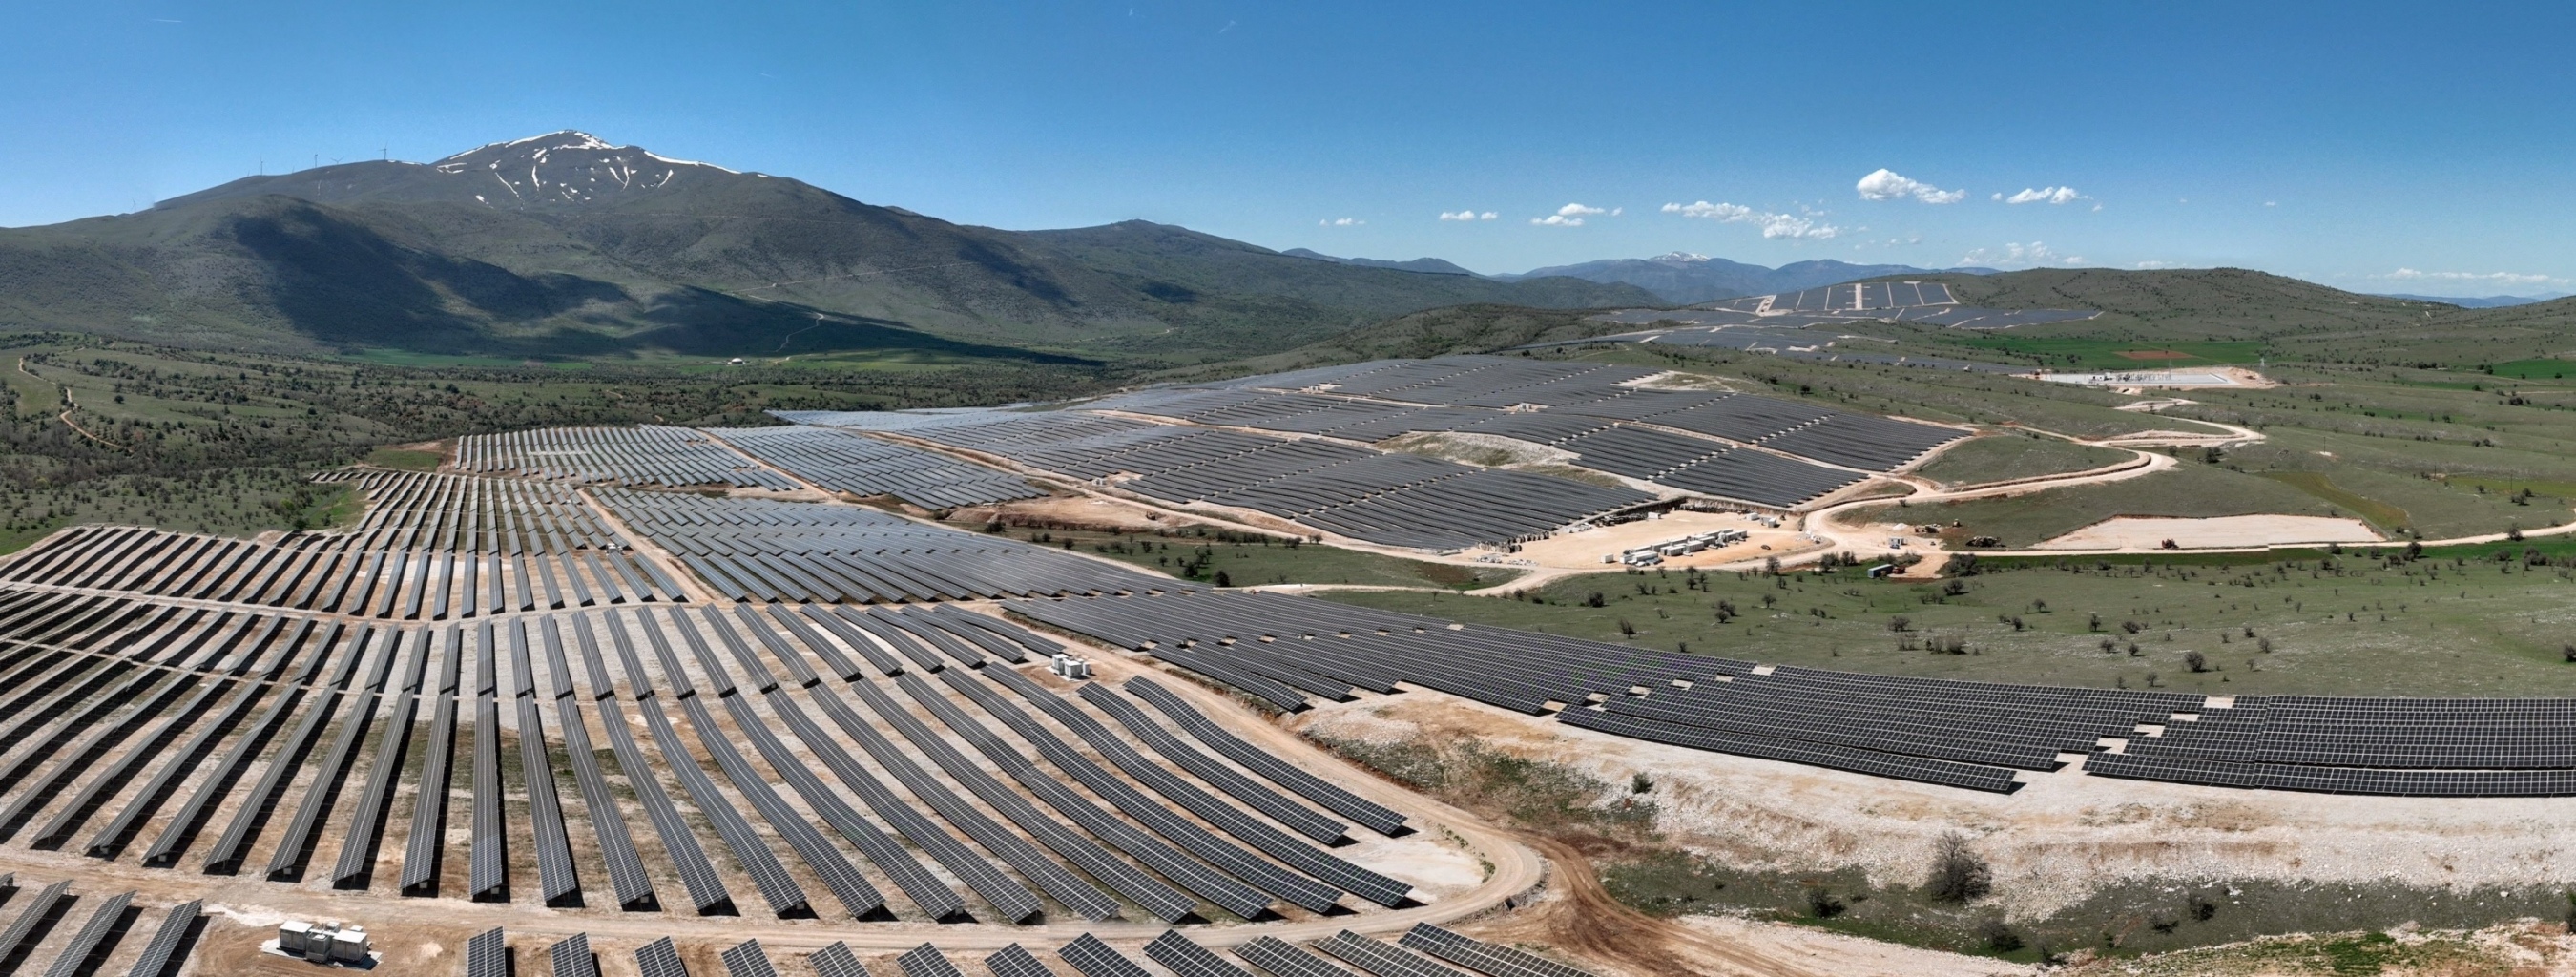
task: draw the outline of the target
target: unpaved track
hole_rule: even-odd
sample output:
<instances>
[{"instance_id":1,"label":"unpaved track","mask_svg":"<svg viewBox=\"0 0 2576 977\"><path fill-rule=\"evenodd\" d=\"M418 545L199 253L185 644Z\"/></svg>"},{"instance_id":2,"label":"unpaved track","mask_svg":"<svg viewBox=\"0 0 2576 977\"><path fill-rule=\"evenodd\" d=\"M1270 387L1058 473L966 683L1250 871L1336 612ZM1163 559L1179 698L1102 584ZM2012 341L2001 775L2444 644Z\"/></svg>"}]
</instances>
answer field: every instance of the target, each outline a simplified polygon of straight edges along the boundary
<instances>
[{"instance_id":1,"label":"unpaved track","mask_svg":"<svg viewBox=\"0 0 2576 977\"><path fill-rule=\"evenodd\" d=\"M1545 907L1550 935L1558 946L1586 957L1616 962L1639 974L1733 977L1740 975L1774 975L1778 977L1831 977L1831 972L1809 969L1791 961L1774 959L1670 920L1648 916L1620 903L1608 894L1589 859L1568 843L1524 834L1522 840L1545 854L1557 874L1550 887L1563 904Z\"/></svg>"}]
</instances>

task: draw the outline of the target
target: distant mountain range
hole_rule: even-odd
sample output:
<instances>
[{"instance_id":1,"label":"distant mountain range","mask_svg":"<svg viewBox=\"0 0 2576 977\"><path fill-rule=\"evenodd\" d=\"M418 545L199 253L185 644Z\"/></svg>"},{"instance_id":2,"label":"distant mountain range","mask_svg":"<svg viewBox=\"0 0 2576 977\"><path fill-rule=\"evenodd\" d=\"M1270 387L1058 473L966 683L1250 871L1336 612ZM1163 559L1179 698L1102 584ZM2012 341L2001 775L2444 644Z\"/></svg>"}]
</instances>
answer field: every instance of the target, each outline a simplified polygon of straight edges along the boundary
<instances>
[{"instance_id":1,"label":"distant mountain range","mask_svg":"<svg viewBox=\"0 0 2576 977\"><path fill-rule=\"evenodd\" d=\"M2554 293L2528 297L2504 295L2481 297L2434 296L2397 293L2377 293L2384 297L2450 304L2462 308L2476 309L2509 307L2533 304L2566 297L2566 293Z\"/></svg>"},{"instance_id":2,"label":"distant mountain range","mask_svg":"<svg viewBox=\"0 0 2576 977\"><path fill-rule=\"evenodd\" d=\"M1382 259L1337 257L1302 248L1291 248L1281 253L1298 257L1356 266L1391 269L1431 274L1476 276L1475 272L1443 259L1427 257L1403 261L1395 261Z\"/></svg>"},{"instance_id":3,"label":"distant mountain range","mask_svg":"<svg viewBox=\"0 0 2576 977\"><path fill-rule=\"evenodd\" d=\"M1774 268L1683 252L1674 252L1652 258L1598 260L1579 264L1539 268L1525 273L1484 275L1488 279L1508 282L1561 276L1604 284L1623 284L1641 287L1669 305L1688 305L1720 299L1782 293L1864 279L1912 274L1958 273L1987 274L1993 270L1978 268L1926 269L1902 265L1856 265L1830 259L1800 262ZM1300 248L1283 253L1337 263L1447 275L1477 274L1441 258L1420 258L1409 261L1335 257Z\"/></svg>"},{"instance_id":4,"label":"distant mountain range","mask_svg":"<svg viewBox=\"0 0 2576 977\"><path fill-rule=\"evenodd\" d=\"M1856 265L1830 259L1799 262L1772 268L1684 252L1675 252L1647 259L1614 259L1536 269L1512 279L1562 276L1603 283L1623 283L1641 287L1674 304L1691 304L1725 298L1782 293L1868 278L1944 272L1987 273L1989 268L1925 269L1901 265Z\"/></svg>"},{"instance_id":5,"label":"distant mountain range","mask_svg":"<svg viewBox=\"0 0 2576 977\"><path fill-rule=\"evenodd\" d=\"M381 348L508 355L753 355L870 349L973 356L1055 356L1186 362L1282 350L1412 311L1477 302L1564 309L1658 303L1649 290L1564 276L1507 281L1318 260L1142 220L1082 229L1022 232L956 224L896 207L870 205L799 181L671 158L570 131L477 147L433 163L363 162L240 179L129 214L0 231L0 328L69 330L188 345L304 352Z\"/></svg>"}]
</instances>

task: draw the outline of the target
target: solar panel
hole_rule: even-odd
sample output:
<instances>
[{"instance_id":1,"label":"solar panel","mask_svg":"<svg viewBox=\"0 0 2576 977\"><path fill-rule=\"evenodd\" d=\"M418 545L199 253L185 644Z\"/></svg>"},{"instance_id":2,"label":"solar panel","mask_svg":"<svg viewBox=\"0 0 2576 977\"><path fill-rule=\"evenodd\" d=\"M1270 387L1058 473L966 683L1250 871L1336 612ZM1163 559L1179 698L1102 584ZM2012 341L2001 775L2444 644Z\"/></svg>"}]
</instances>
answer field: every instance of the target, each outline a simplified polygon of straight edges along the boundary
<instances>
[{"instance_id":1,"label":"solar panel","mask_svg":"<svg viewBox=\"0 0 2576 977\"><path fill-rule=\"evenodd\" d=\"M553 944L548 951L553 977L599 977L597 961L590 947L586 933L579 933Z\"/></svg>"},{"instance_id":2,"label":"solar panel","mask_svg":"<svg viewBox=\"0 0 2576 977\"><path fill-rule=\"evenodd\" d=\"M1262 970L1279 977L1350 977L1349 971L1334 965L1323 958L1271 936L1262 936L1235 947L1235 953Z\"/></svg>"},{"instance_id":3,"label":"solar panel","mask_svg":"<svg viewBox=\"0 0 2576 977\"><path fill-rule=\"evenodd\" d=\"M97 908L44 972L44 977L74 977L110 933L123 923L123 916L135 893L129 891L109 898Z\"/></svg>"},{"instance_id":4,"label":"solar panel","mask_svg":"<svg viewBox=\"0 0 2576 977\"><path fill-rule=\"evenodd\" d=\"M192 900L171 909L162 921L129 972L128 977L159 977L168 967L170 959L176 954L182 941L188 938L200 915L202 901Z\"/></svg>"},{"instance_id":5,"label":"solar panel","mask_svg":"<svg viewBox=\"0 0 2576 977\"><path fill-rule=\"evenodd\" d=\"M0 959L5 959L14 954L30 932L51 913L62 896L72 883L67 879L54 883L38 893L0 933Z\"/></svg>"},{"instance_id":6,"label":"solar panel","mask_svg":"<svg viewBox=\"0 0 2576 977\"><path fill-rule=\"evenodd\" d=\"M963 972L941 954L934 946L926 942L896 958L898 966L906 977L964 977Z\"/></svg>"},{"instance_id":7,"label":"solar panel","mask_svg":"<svg viewBox=\"0 0 2576 977\"><path fill-rule=\"evenodd\" d=\"M720 957L731 977L777 977L777 973L767 955L757 940L752 938L722 952Z\"/></svg>"},{"instance_id":8,"label":"solar panel","mask_svg":"<svg viewBox=\"0 0 2576 977\"><path fill-rule=\"evenodd\" d=\"M844 942L836 941L806 956L806 964L816 977L870 977L869 972Z\"/></svg>"},{"instance_id":9,"label":"solar panel","mask_svg":"<svg viewBox=\"0 0 2576 977\"><path fill-rule=\"evenodd\" d=\"M1143 947L1146 956L1180 977L1254 977L1249 971L1228 962L1183 936L1176 930L1168 930Z\"/></svg>"},{"instance_id":10,"label":"solar panel","mask_svg":"<svg viewBox=\"0 0 2576 977\"><path fill-rule=\"evenodd\" d=\"M1333 936L1315 943L1316 948L1341 959L1377 977L1464 977L1460 971L1399 948L1361 936L1349 930L1343 930Z\"/></svg>"},{"instance_id":11,"label":"solar panel","mask_svg":"<svg viewBox=\"0 0 2576 977\"><path fill-rule=\"evenodd\" d=\"M1057 950L1058 956L1084 977L1153 977L1148 972L1092 934L1086 933ZM1169 934L1177 931L1165 931Z\"/></svg>"},{"instance_id":12,"label":"solar panel","mask_svg":"<svg viewBox=\"0 0 2576 977\"><path fill-rule=\"evenodd\" d=\"M1055 973L1019 944L1014 943L984 959L985 966L997 977L1058 977Z\"/></svg>"},{"instance_id":13,"label":"solar panel","mask_svg":"<svg viewBox=\"0 0 2576 977\"><path fill-rule=\"evenodd\" d=\"M671 938L666 935L636 950L635 954L641 977L689 977L689 973Z\"/></svg>"},{"instance_id":14,"label":"solar panel","mask_svg":"<svg viewBox=\"0 0 2576 977\"><path fill-rule=\"evenodd\" d=\"M510 962L502 928L496 927L469 938L465 952L466 977L509 977Z\"/></svg>"},{"instance_id":15,"label":"solar panel","mask_svg":"<svg viewBox=\"0 0 2576 977\"><path fill-rule=\"evenodd\" d=\"M1594 977L1589 972L1512 947L1479 941L1425 922L1418 924L1398 941L1401 946L1428 954L1495 977Z\"/></svg>"}]
</instances>

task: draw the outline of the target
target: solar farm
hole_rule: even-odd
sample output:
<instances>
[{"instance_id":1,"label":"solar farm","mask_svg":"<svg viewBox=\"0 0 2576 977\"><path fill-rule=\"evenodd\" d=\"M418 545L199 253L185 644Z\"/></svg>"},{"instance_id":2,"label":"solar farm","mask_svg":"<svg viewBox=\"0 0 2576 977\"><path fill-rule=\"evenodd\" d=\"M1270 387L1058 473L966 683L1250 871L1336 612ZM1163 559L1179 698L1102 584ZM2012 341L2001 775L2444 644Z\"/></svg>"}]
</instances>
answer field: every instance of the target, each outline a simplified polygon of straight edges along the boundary
<instances>
[{"instance_id":1,"label":"solar farm","mask_svg":"<svg viewBox=\"0 0 2576 977\"><path fill-rule=\"evenodd\" d=\"M365 500L355 525L242 539L122 526L68 527L0 561L0 893L0 972L148 976L344 952L372 962L413 937L462 949L421 966L476 977L619 974L1217 974L1550 977L1629 971L1463 933L1544 885L1547 859L1506 832L1358 767L1294 732L1302 717L1427 701L1539 727L1568 744L1645 744L1696 759L2007 811L2028 791L2178 790L2487 799L2576 797L2576 708L2561 700L2412 700L2068 688L1880 675L1766 663L1758 646L1669 652L1205 583L941 516L1048 499L1094 502L1242 531L1462 560L1675 511L1797 515L1909 470L1972 431L1753 394L1659 386L1648 369L1500 356L1381 361L1124 394L1042 410L787 412L760 428L558 428L461 438L434 473L353 467L315 476ZM1390 446L1424 434L1509 442L1558 460L1546 471L1448 460ZM235 906L379 933L382 952L321 936L247 940ZM1817 298L1826 313L1927 299L1863 291Z\"/></svg>"},{"instance_id":2,"label":"solar farm","mask_svg":"<svg viewBox=\"0 0 2576 977\"><path fill-rule=\"evenodd\" d=\"M2089 320L2100 314L2091 310L1982 308L1960 304L1945 283L1898 281L1843 284L1788 293L1719 300L1677 309L1625 309L1595 315L1595 321L1642 328L1597 336L1532 344L1517 349L1531 350L1610 343L1633 343L1757 352L1824 362L1858 362L1980 372L2014 372L2007 367L1934 357L1900 357L1866 352L1868 343L1854 344L1840 329L1867 322L1904 323L1955 330L1988 331Z\"/></svg>"}]
</instances>

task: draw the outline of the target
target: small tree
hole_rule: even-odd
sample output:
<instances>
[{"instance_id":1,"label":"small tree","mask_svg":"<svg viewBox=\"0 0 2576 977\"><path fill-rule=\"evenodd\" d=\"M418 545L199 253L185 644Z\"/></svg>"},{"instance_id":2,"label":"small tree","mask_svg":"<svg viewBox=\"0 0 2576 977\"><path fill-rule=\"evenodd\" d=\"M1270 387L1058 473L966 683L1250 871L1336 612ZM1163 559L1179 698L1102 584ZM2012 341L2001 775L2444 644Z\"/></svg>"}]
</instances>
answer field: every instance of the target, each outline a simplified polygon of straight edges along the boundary
<instances>
[{"instance_id":1,"label":"small tree","mask_svg":"<svg viewBox=\"0 0 2576 977\"><path fill-rule=\"evenodd\" d=\"M1970 840L1965 834L1951 830L1935 840L1933 862L1925 888L1935 899L1955 903L1967 903L1991 893L1992 878L1989 864L1970 847Z\"/></svg>"},{"instance_id":2,"label":"small tree","mask_svg":"<svg viewBox=\"0 0 2576 977\"><path fill-rule=\"evenodd\" d=\"M2020 949L2025 945L2022 937L2000 919L1987 919L1978 926L1977 935L1989 951L1998 954L2009 953Z\"/></svg>"},{"instance_id":3,"label":"small tree","mask_svg":"<svg viewBox=\"0 0 2576 977\"><path fill-rule=\"evenodd\" d=\"M2184 653L2183 657L2185 663L2191 672L2200 673L2208 671L2208 663L2204 654L2196 650L2189 650Z\"/></svg>"},{"instance_id":4,"label":"small tree","mask_svg":"<svg viewBox=\"0 0 2576 977\"><path fill-rule=\"evenodd\" d=\"M1642 772L1634 772L1630 785L1632 794L1644 794L1653 790L1654 782L1649 776Z\"/></svg>"},{"instance_id":5,"label":"small tree","mask_svg":"<svg viewBox=\"0 0 2576 977\"><path fill-rule=\"evenodd\" d=\"M1807 905L1815 918L1824 919L1835 917L1845 911L1847 907L1843 901L1828 890L1821 887L1807 889L1806 896Z\"/></svg>"},{"instance_id":6,"label":"small tree","mask_svg":"<svg viewBox=\"0 0 2576 977\"><path fill-rule=\"evenodd\" d=\"M2089 615L2088 626L2088 631L2098 632L2102 630L2103 625L2101 616L2097 613L2093 613Z\"/></svg>"},{"instance_id":7,"label":"small tree","mask_svg":"<svg viewBox=\"0 0 2576 977\"><path fill-rule=\"evenodd\" d=\"M1219 570L1215 573L1214 580L1214 585L1220 588L1225 588L1233 586L1229 573L1224 570Z\"/></svg>"},{"instance_id":8,"label":"small tree","mask_svg":"<svg viewBox=\"0 0 2576 977\"><path fill-rule=\"evenodd\" d=\"M1912 624L1910 617L1903 615L1895 615L1889 619L1888 627L1891 632L1904 633L1911 630Z\"/></svg>"}]
</instances>

